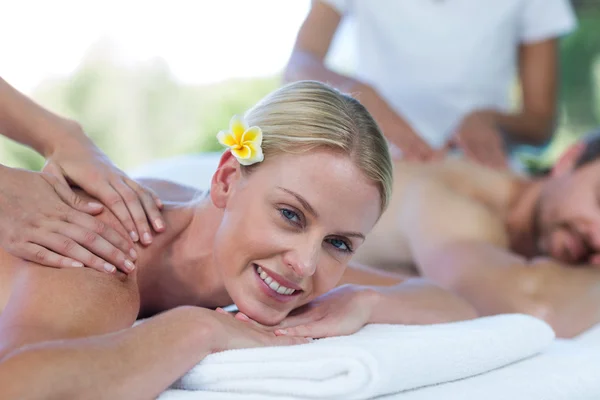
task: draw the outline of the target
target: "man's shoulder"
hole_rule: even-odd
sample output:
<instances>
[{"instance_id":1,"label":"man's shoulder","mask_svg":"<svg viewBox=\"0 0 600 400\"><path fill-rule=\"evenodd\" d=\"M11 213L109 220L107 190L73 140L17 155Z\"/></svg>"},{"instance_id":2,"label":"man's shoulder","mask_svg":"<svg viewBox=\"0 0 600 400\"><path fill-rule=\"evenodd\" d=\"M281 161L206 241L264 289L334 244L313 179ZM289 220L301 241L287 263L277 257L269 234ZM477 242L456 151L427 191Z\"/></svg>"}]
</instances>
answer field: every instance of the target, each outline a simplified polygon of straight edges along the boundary
<instances>
[{"instance_id":1,"label":"man's shoulder","mask_svg":"<svg viewBox=\"0 0 600 400\"><path fill-rule=\"evenodd\" d=\"M470 204L476 203L489 208L497 214L502 214L503 209L509 205L518 176L509 171L503 172L484 167L463 159L450 158L443 161L420 165L401 162L395 164L395 183L394 190L399 202L401 197L418 195L431 197L433 192L437 193L436 201L443 201L450 196L455 201L459 198Z\"/></svg>"},{"instance_id":2,"label":"man's shoulder","mask_svg":"<svg viewBox=\"0 0 600 400\"><path fill-rule=\"evenodd\" d=\"M482 241L503 247L508 247L508 237L502 213L490 206L489 202L483 197L475 187L453 185L454 181L442 176L434 180L431 176L427 178L419 177L407 185L402 203L398 210L403 231L409 236L427 231L423 238L436 236L442 242L461 241Z\"/></svg>"}]
</instances>

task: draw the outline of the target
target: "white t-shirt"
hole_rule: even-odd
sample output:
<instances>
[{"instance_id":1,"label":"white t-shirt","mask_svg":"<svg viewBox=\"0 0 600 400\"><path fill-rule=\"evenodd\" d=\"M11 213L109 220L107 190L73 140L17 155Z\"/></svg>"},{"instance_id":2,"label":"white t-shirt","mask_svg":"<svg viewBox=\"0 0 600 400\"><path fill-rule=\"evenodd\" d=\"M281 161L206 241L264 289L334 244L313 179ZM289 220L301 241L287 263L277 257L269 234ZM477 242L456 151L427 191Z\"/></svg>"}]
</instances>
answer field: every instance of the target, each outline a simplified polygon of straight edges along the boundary
<instances>
[{"instance_id":1,"label":"white t-shirt","mask_svg":"<svg viewBox=\"0 0 600 400\"><path fill-rule=\"evenodd\" d=\"M510 89L513 82L518 61L518 48L520 43L530 43L564 35L576 27L576 18L568 0L322 0L343 15L351 17L356 27L357 77L373 86L414 129L434 147L441 147L452 134L464 116L475 109L486 108L508 111L510 106Z\"/></svg>"}]
</instances>

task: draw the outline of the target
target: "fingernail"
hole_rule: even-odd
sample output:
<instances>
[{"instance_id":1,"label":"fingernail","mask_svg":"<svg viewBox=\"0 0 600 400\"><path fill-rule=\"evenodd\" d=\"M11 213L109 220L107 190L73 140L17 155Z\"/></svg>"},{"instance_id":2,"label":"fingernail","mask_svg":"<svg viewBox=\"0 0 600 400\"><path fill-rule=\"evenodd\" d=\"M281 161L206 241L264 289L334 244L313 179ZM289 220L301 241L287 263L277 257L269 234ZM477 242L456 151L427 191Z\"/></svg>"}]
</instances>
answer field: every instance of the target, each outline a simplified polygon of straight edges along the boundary
<instances>
[{"instance_id":1,"label":"fingernail","mask_svg":"<svg viewBox=\"0 0 600 400\"><path fill-rule=\"evenodd\" d=\"M144 242L147 244L150 244L152 241L152 237L149 232L145 232L143 235Z\"/></svg>"},{"instance_id":2,"label":"fingernail","mask_svg":"<svg viewBox=\"0 0 600 400\"><path fill-rule=\"evenodd\" d=\"M81 262L75 261L73 262L72 263L72 267L83 267L83 264Z\"/></svg>"},{"instance_id":3,"label":"fingernail","mask_svg":"<svg viewBox=\"0 0 600 400\"><path fill-rule=\"evenodd\" d=\"M136 232L134 231L132 231L129 233L131 238L134 242L136 242L140 239L139 238Z\"/></svg>"},{"instance_id":4,"label":"fingernail","mask_svg":"<svg viewBox=\"0 0 600 400\"><path fill-rule=\"evenodd\" d=\"M158 207L163 207L164 204L163 203L160 199L157 199L156 202Z\"/></svg>"},{"instance_id":5,"label":"fingernail","mask_svg":"<svg viewBox=\"0 0 600 400\"><path fill-rule=\"evenodd\" d=\"M105 271L111 273L115 271L117 269L114 266L108 263L105 263L104 266Z\"/></svg>"},{"instance_id":6,"label":"fingernail","mask_svg":"<svg viewBox=\"0 0 600 400\"><path fill-rule=\"evenodd\" d=\"M89 201L88 206L94 208L99 208L103 207L102 204L95 202L90 202Z\"/></svg>"},{"instance_id":7,"label":"fingernail","mask_svg":"<svg viewBox=\"0 0 600 400\"><path fill-rule=\"evenodd\" d=\"M161 219L156 219L155 221L155 225L156 229L160 230L164 228L164 225Z\"/></svg>"},{"instance_id":8,"label":"fingernail","mask_svg":"<svg viewBox=\"0 0 600 400\"><path fill-rule=\"evenodd\" d=\"M124 263L126 269L131 272L132 271L135 269L135 265L129 260L125 260Z\"/></svg>"},{"instance_id":9,"label":"fingernail","mask_svg":"<svg viewBox=\"0 0 600 400\"><path fill-rule=\"evenodd\" d=\"M287 334L287 330L285 329L279 329L275 331L277 332L275 333L283 334L281 335L285 335Z\"/></svg>"},{"instance_id":10,"label":"fingernail","mask_svg":"<svg viewBox=\"0 0 600 400\"><path fill-rule=\"evenodd\" d=\"M236 313L236 317L245 321L249 321L250 320L248 316L243 313L239 312L238 313L237 315Z\"/></svg>"},{"instance_id":11,"label":"fingernail","mask_svg":"<svg viewBox=\"0 0 600 400\"><path fill-rule=\"evenodd\" d=\"M137 253L134 249L130 249L129 253L132 259L136 260L137 258Z\"/></svg>"}]
</instances>

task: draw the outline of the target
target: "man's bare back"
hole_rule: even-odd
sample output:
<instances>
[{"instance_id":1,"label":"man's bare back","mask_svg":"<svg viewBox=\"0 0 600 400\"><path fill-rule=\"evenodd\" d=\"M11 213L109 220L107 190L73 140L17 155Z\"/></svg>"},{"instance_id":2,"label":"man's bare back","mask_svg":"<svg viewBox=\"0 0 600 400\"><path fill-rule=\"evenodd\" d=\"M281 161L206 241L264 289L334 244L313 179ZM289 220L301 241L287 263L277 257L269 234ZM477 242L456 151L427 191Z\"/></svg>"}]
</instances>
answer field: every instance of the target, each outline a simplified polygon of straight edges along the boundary
<instances>
[{"instance_id":1,"label":"man's bare back","mask_svg":"<svg viewBox=\"0 0 600 400\"><path fill-rule=\"evenodd\" d=\"M371 266L420 275L461 296L472 304L480 315L511 313L530 314L548 321L561 337L572 337L600 321L600 269L569 262L569 254L582 254L582 245L573 240L592 242L600 211L594 196L600 161L595 161L580 169L575 163L560 165L548 179L531 179L496 171L456 159L450 159L444 162L425 165L398 162L395 166L395 189L390 206L356 256L355 261ZM552 258L540 244L542 239L554 249ZM553 223L544 225L539 222L545 219Z\"/></svg>"},{"instance_id":2,"label":"man's bare back","mask_svg":"<svg viewBox=\"0 0 600 400\"><path fill-rule=\"evenodd\" d=\"M465 201L476 202L488 208L491 214L498 217L500 222L504 217L515 188L519 181L518 177L510 173L493 170L457 158L450 158L442 162L426 164L399 161L395 163L394 175L394 191L389 207L363 245L357 252L355 259L359 263L388 270L397 271L413 276L418 273L414 265L414 260L408 240L406 229L410 230L410 226L403 226L402 216L410 211L407 204L407 196L416 186L424 184L440 184L450 189L454 194L464 197ZM440 207L444 207L445 198L434 199Z\"/></svg>"}]
</instances>

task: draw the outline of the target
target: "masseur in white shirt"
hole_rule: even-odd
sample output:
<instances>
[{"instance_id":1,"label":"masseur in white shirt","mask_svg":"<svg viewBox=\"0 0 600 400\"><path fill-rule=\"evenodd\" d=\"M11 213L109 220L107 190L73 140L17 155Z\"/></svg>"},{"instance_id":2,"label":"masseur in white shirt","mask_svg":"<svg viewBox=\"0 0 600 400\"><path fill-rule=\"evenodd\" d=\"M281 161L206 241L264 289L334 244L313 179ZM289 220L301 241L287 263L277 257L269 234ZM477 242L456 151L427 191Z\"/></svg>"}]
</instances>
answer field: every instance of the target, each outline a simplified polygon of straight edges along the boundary
<instances>
[{"instance_id":1,"label":"masseur in white shirt","mask_svg":"<svg viewBox=\"0 0 600 400\"><path fill-rule=\"evenodd\" d=\"M507 165L507 145L526 144L537 146L547 143L552 135L555 118L557 75L557 38L575 29L576 19L568 0L315 0L301 28L285 74L286 80L314 79L327 82L345 91L354 93L373 115L390 141L408 160L432 160L454 146L468 157L489 166L502 167ZM354 77L348 77L329 70L324 61L335 33L342 18L353 17L357 30L358 66ZM514 113L510 109L510 89L517 70L522 92L522 107Z\"/></svg>"}]
</instances>

